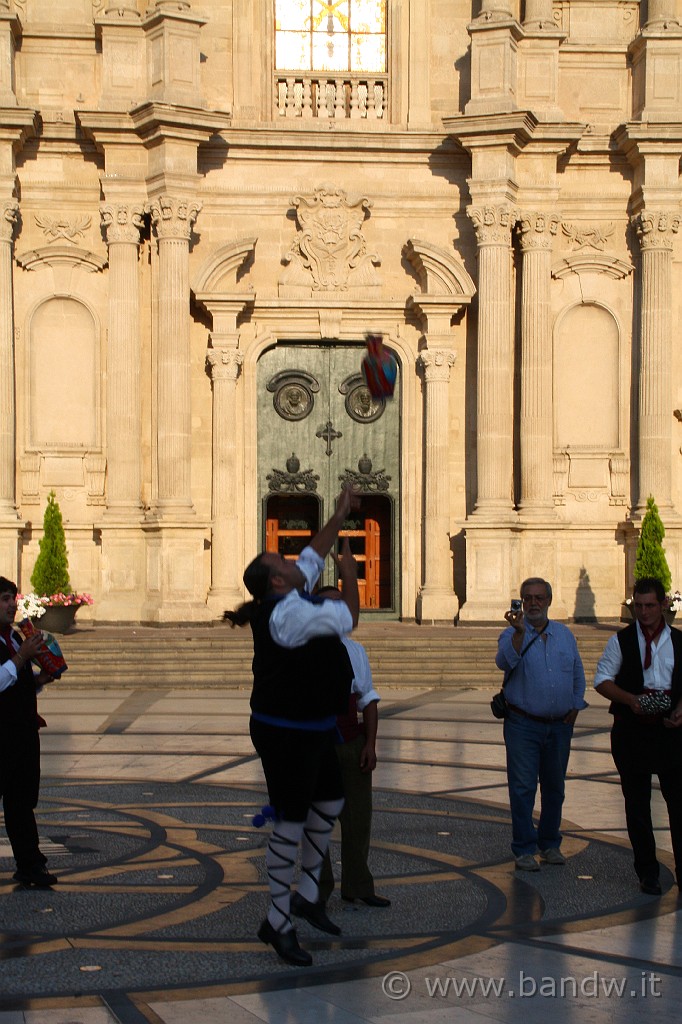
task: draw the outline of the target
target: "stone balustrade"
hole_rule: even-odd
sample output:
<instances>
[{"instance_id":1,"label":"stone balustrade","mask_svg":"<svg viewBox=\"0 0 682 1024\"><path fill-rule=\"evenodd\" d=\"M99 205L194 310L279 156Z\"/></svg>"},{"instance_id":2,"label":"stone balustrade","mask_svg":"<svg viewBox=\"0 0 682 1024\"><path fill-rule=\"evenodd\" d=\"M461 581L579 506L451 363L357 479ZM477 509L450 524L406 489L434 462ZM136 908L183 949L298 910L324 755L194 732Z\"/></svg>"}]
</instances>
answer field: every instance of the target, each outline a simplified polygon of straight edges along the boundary
<instances>
[{"instance_id":1,"label":"stone balustrade","mask_svg":"<svg viewBox=\"0 0 682 1024\"><path fill-rule=\"evenodd\" d=\"M302 118L388 120L388 75L377 73L369 75L346 75L334 78L330 73L287 73L278 72L275 79L275 118Z\"/></svg>"}]
</instances>

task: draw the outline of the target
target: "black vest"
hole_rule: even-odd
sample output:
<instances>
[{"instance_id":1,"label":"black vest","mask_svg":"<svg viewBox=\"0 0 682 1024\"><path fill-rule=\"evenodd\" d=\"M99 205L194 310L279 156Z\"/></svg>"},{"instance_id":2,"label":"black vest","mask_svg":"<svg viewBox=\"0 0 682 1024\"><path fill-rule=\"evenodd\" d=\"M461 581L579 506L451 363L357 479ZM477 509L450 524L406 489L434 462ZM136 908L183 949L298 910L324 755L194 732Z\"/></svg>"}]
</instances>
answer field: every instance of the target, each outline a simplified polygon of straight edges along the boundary
<instances>
[{"instance_id":1,"label":"black vest","mask_svg":"<svg viewBox=\"0 0 682 1024\"><path fill-rule=\"evenodd\" d=\"M0 693L0 732L6 733L13 732L18 729L24 730L28 729L34 731L38 729L36 687L30 661L17 671L17 682ZM13 658L15 652L9 650L4 642L0 641L0 665Z\"/></svg>"},{"instance_id":2,"label":"black vest","mask_svg":"<svg viewBox=\"0 0 682 1024\"><path fill-rule=\"evenodd\" d=\"M631 694L641 694L644 690L643 668L638 639L637 624L633 624L619 631L617 635L622 657L622 665L615 679L617 685ZM682 632L671 627L671 637L674 654L674 664L671 683L671 699L673 709L682 697ZM636 717L630 708L620 703L612 702L609 713L619 717L636 719Z\"/></svg>"},{"instance_id":3,"label":"black vest","mask_svg":"<svg viewBox=\"0 0 682 1024\"><path fill-rule=\"evenodd\" d=\"M254 644L253 670L254 682L250 708L255 712L288 719L306 721L318 720L345 712L348 708L353 672L346 647L337 636L318 636L297 648L285 648L275 643L270 633L269 620L277 602L267 600L257 607L251 621Z\"/></svg>"}]
</instances>

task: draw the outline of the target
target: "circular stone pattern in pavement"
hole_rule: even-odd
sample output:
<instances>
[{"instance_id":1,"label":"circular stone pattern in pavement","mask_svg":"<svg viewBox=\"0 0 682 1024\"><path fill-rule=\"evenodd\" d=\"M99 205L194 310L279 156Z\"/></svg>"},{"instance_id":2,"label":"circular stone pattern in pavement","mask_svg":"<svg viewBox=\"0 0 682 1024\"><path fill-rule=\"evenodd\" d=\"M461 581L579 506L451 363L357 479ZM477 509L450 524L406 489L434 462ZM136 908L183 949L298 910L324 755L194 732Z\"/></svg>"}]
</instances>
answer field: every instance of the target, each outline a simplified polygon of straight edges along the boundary
<instances>
[{"instance_id":1,"label":"circular stone pattern in pavement","mask_svg":"<svg viewBox=\"0 0 682 1024\"><path fill-rule=\"evenodd\" d=\"M256 829L251 822L264 800L261 792L201 784L112 784L64 783L43 784L38 818L49 865L61 880L53 890L21 889L12 880L12 860L0 859L0 916L3 951L0 967L0 1008L19 1007L29 998L70 997L114 991L147 995L170 990L223 994L243 982L267 984L301 972L284 964L255 935L268 906L263 854L269 828ZM342 979L346 971L372 973L453 958L516 935L616 923L619 914L655 915L662 904L641 897L635 885L629 847L567 829L563 847L569 859L566 867L544 866L538 873L514 872L509 846L510 822L506 810L474 801L376 791L371 862L378 892L392 898L391 908L383 910L345 904L334 894L327 909L343 930L337 940L298 922L299 939L315 961L304 973L310 979ZM332 843L332 861L338 861L339 845Z\"/></svg>"}]
</instances>

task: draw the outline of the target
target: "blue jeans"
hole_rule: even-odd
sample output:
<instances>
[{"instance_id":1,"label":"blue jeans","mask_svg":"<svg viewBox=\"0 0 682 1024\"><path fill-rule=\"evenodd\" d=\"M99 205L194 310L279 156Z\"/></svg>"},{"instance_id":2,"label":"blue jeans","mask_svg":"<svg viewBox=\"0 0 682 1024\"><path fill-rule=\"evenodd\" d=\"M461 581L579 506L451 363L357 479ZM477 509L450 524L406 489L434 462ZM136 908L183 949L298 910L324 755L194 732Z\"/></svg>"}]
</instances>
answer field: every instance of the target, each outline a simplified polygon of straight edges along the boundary
<instances>
[{"instance_id":1,"label":"blue jeans","mask_svg":"<svg viewBox=\"0 0 682 1024\"><path fill-rule=\"evenodd\" d=\"M511 846L515 857L535 853L537 849L559 848L562 839L560 828L564 795L564 785L570 750L573 726L560 721L549 723L540 723L524 717L511 710L504 723L504 737L506 749L508 784L513 834ZM532 819L538 780L541 793L541 812L537 830Z\"/></svg>"}]
</instances>

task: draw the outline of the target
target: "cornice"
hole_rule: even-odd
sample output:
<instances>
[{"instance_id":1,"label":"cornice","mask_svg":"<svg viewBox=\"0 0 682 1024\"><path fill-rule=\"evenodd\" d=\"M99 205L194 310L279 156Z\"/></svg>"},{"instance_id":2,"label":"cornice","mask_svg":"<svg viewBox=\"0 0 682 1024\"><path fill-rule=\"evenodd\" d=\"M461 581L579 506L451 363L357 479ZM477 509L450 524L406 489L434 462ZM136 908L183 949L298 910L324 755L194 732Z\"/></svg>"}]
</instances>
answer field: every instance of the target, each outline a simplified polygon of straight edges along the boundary
<instances>
[{"instance_id":1,"label":"cornice","mask_svg":"<svg viewBox=\"0 0 682 1024\"><path fill-rule=\"evenodd\" d=\"M34 271L46 266L52 267L60 265L77 266L91 273L101 271L107 266L107 259L100 257L88 250L66 244L60 244L47 246L17 254L16 261L24 270Z\"/></svg>"},{"instance_id":2,"label":"cornice","mask_svg":"<svg viewBox=\"0 0 682 1024\"><path fill-rule=\"evenodd\" d=\"M152 101L148 101L130 110L130 115L135 129L144 142L152 142L165 138L173 138L193 141L197 143L205 142L212 136L229 126L231 115L228 111L217 111Z\"/></svg>"},{"instance_id":3,"label":"cornice","mask_svg":"<svg viewBox=\"0 0 682 1024\"><path fill-rule=\"evenodd\" d=\"M231 125L220 132L220 138L205 148L210 153L211 145L225 143L232 148L259 150L277 148L296 152L330 150L344 154L383 153L394 154L430 153L450 150L454 153L461 152L461 147L440 127L429 130L410 131L404 128L387 125L379 130L366 131L365 126L357 127L357 122L339 122L329 121L319 126L283 126L276 124Z\"/></svg>"},{"instance_id":4,"label":"cornice","mask_svg":"<svg viewBox=\"0 0 682 1024\"><path fill-rule=\"evenodd\" d=\"M586 123L578 122L551 122L541 121L529 110L497 114L463 115L443 119L443 123L452 137L468 150L479 148L505 146L520 152L529 144L540 144L563 147L581 138L587 127Z\"/></svg>"}]
</instances>

